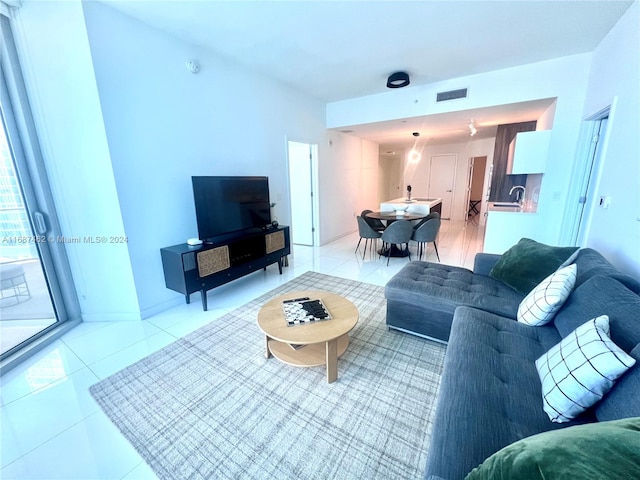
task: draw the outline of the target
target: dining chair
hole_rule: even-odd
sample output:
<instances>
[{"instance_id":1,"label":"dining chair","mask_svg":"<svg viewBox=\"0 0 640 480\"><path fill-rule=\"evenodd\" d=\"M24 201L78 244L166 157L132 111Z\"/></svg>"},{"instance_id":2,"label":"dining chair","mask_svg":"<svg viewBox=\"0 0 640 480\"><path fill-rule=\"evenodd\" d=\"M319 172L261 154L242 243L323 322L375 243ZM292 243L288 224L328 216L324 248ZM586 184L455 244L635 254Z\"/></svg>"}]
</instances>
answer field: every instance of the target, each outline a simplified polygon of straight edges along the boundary
<instances>
[{"instance_id":1,"label":"dining chair","mask_svg":"<svg viewBox=\"0 0 640 480\"><path fill-rule=\"evenodd\" d=\"M415 204L410 204L405 212L409 214L414 214L422 216L425 215L425 208L428 212L428 207L423 206L425 205ZM418 225L424 218L421 218L417 220L411 220L411 222L414 227Z\"/></svg>"},{"instance_id":2,"label":"dining chair","mask_svg":"<svg viewBox=\"0 0 640 480\"><path fill-rule=\"evenodd\" d=\"M383 251L387 251L387 266L389 263L389 259L391 256L391 251L394 246L400 246L400 251L406 252L410 261L411 259L410 251L408 247L413 233L413 227L410 221L406 220L397 220L390 224L382 233L381 238L383 241ZM406 244L404 251L401 247ZM384 247L388 245L388 249Z\"/></svg>"},{"instance_id":3,"label":"dining chair","mask_svg":"<svg viewBox=\"0 0 640 480\"><path fill-rule=\"evenodd\" d=\"M411 240L412 240L418 243L418 248L419 260L421 260L425 245L429 242L433 243L438 260L440 263L439 254L437 248L436 240L441 224L440 214L437 212L432 212L417 225L413 229Z\"/></svg>"},{"instance_id":4,"label":"dining chair","mask_svg":"<svg viewBox=\"0 0 640 480\"><path fill-rule=\"evenodd\" d=\"M378 219L370 218L366 215L369 213L372 213L372 210L366 209L361 212L361 216L372 229L378 232L381 232L385 230L386 226L382 221Z\"/></svg>"},{"instance_id":5,"label":"dining chair","mask_svg":"<svg viewBox=\"0 0 640 480\"><path fill-rule=\"evenodd\" d=\"M377 239L381 238L381 233L374 230L362 216L356 216L357 220L359 233L360 237L355 251L357 251L363 238L365 239L365 243L363 253L363 261L366 254L367 248L367 244L371 239L371 249L373 249Z\"/></svg>"}]
</instances>

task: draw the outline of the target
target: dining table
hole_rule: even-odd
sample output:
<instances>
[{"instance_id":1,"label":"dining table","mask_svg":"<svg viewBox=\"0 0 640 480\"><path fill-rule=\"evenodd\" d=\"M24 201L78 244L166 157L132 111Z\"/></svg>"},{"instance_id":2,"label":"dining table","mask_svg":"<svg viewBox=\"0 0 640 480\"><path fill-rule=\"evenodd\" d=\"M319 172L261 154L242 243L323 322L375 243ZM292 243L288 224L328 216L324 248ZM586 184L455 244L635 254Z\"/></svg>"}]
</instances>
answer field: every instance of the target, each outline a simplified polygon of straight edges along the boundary
<instances>
[{"instance_id":1,"label":"dining table","mask_svg":"<svg viewBox=\"0 0 640 480\"><path fill-rule=\"evenodd\" d=\"M378 212L370 212L366 214L367 217L376 219L387 222L387 225L392 222L398 220L420 220L426 217L429 213L412 212L410 213L398 214L394 211L388 212L376 211Z\"/></svg>"},{"instance_id":2,"label":"dining table","mask_svg":"<svg viewBox=\"0 0 640 480\"><path fill-rule=\"evenodd\" d=\"M398 220L406 220L410 221L423 219L430 214L428 213L414 212L409 213L405 212L402 214L397 214L396 211L379 211L375 212L370 212L366 214L367 217L380 220L386 223L387 227L391 223ZM405 257L409 255L408 250L401 250L396 245L392 245L388 248L384 248L378 251L381 256L392 257Z\"/></svg>"}]
</instances>

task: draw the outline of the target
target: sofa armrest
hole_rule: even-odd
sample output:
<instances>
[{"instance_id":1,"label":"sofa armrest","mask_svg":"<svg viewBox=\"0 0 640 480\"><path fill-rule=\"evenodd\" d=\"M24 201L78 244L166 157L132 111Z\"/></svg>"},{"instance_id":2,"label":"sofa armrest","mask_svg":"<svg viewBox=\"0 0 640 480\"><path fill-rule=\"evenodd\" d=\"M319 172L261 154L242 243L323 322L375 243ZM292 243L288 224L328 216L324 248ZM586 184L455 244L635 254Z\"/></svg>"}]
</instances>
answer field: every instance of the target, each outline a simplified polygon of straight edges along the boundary
<instances>
[{"instance_id":1,"label":"sofa armrest","mask_svg":"<svg viewBox=\"0 0 640 480\"><path fill-rule=\"evenodd\" d=\"M497 262L501 257L503 255L497 254L477 253L474 260L474 266L473 270L474 274L488 276L492 268Z\"/></svg>"}]
</instances>

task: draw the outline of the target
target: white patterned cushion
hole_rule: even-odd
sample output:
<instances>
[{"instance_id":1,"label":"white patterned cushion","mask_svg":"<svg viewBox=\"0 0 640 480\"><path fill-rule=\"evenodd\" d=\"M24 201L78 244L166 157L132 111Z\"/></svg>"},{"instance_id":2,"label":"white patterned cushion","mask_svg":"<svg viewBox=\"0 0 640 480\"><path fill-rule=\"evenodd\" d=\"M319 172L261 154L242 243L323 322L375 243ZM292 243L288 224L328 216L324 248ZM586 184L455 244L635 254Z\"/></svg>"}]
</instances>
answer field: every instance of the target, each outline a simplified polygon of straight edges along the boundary
<instances>
[{"instance_id":1,"label":"white patterned cushion","mask_svg":"<svg viewBox=\"0 0 640 480\"><path fill-rule=\"evenodd\" d=\"M580 326L536 361L536 367L542 383L543 408L553 422L561 423L569 421L599 401L612 387L616 379L637 362L609 339L609 317L605 315L592 319Z\"/></svg>"},{"instance_id":2,"label":"white patterned cushion","mask_svg":"<svg viewBox=\"0 0 640 480\"><path fill-rule=\"evenodd\" d=\"M543 325L551 321L558 310L569 296L575 285L577 274L577 266L573 264L558 270L547 277L530 292L522 301L519 306L517 313L517 320L522 323L532 326L538 326Z\"/></svg>"}]
</instances>

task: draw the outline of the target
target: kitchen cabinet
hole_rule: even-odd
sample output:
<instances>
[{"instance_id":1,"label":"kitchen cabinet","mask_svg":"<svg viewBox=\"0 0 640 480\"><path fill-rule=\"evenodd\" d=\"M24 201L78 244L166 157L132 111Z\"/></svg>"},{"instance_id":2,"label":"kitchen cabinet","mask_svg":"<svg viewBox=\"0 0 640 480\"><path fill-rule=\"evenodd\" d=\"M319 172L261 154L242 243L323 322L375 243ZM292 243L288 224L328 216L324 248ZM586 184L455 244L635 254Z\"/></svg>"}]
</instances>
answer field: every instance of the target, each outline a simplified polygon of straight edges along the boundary
<instances>
[{"instance_id":1,"label":"kitchen cabinet","mask_svg":"<svg viewBox=\"0 0 640 480\"><path fill-rule=\"evenodd\" d=\"M511 124L499 125L496 134L493 161L493 167L491 172L490 193L488 201L499 202L511 202L509 192L512 187L518 185L526 185L527 179L527 175L507 175L507 169L509 145L517 133L523 132L536 131L537 121L530 121Z\"/></svg>"},{"instance_id":2,"label":"kitchen cabinet","mask_svg":"<svg viewBox=\"0 0 640 480\"><path fill-rule=\"evenodd\" d=\"M530 238L541 242L541 230L539 226L540 219L538 214L515 211L489 211L487 217L483 249L483 253L502 254L518 242L523 237Z\"/></svg>"},{"instance_id":3,"label":"kitchen cabinet","mask_svg":"<svg viewBox=\"0 0 640 480\"><path fill-rule=\"evenodd\" d=\"M507 169L507 174L513 175L518 174L540 174L545 172L547 161L551 130L540 130L542 131L518 132L509 146Z\"/></svg>"}]
</instances>

